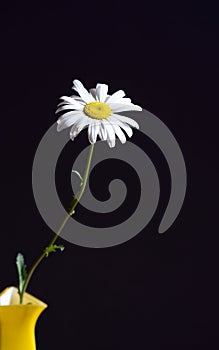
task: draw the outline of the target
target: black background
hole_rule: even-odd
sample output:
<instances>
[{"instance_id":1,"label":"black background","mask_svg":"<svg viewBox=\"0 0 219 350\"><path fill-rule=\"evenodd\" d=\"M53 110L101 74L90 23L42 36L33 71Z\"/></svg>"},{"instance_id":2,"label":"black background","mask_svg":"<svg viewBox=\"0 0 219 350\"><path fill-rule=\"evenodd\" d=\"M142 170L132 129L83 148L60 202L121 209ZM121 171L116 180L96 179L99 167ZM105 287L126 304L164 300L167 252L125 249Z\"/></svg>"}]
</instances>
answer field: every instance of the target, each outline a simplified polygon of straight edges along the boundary
<instances>
[{"instance_id":1,"label":"black background","mask_svg":"<svg viewBox=\"0 0 219 350\"><path fill-rule=\"evenodd\" d=\"M78 78L89 88L102 81L110 84L110 93L122 88L138 104L158 116L170 129L179 143L183 152L188 172L188 185L186 198L180 214L173 226L163 235L158 235L157 230L168 199L170 187L167 164L154 144L146 138L140 142L156 166L161 181L161 197L159 207L152 221L138 236L122 245L105 249L90 249L73 245L60 239L66 248L64 252L51 255L37 270L29 286L29 292L48 303L49 307L41 317L37 327L38 350L67 348L80 349L158 349L166 345L179 345L186 349L202 345L216 345L218 325L217 212L217 155L216 151L218 107L218 19L216 6L193 2L173 7L164 2L151 4L138 2L120 3L88 1L80 2L45 3L39 6L8 2L1 6L1 125L0 129L1 155L1 228L0 289L16 284L15 255L21 250L25 255L28 266L52 237L52 232L46 225L38 212L33 198L31 180L32 164L38 143L46 131L56 120L54 113L59 96L71 94L72 79ZM58 186L67 204L69 174L66 169L69 163L65 160L57 175ZM140 191L134 174L121 165L120 173L126 183L131 197ZM112 167L108 164L107 175L102 167L91 175L91 186L98 196L95 178L98 185L102 177L117 176L109 172ZM82 132L74 142L68 145L75 155L87 143L86 132ZM131 141L135 143L139 142L141 136L136 131ZM126 217L128 211L117 214Z\"/></svg>"}]
</instances>

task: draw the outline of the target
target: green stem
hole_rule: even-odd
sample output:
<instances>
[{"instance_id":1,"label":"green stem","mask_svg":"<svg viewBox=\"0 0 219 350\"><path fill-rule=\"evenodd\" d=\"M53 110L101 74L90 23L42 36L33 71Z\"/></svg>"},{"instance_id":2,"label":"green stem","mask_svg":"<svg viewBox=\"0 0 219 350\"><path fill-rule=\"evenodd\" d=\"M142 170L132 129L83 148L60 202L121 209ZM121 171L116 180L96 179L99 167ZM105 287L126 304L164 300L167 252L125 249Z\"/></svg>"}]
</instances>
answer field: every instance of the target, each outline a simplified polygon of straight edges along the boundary
<instances>
[{"instance_id":1,"label":"green stem","mask_svg":"<svg viewBox=\"0 0 219 350\"><path fill-rule=\"evenodd\" d=\"M61 225L50 242L48 246L49 247L53 245L59 236L68 221L71 216L71 215L79 202L84 192L87 183L90 167L93 152L94 146L94 144L91 144L90 148L87 162L84 175L83 178L83 183L80 190L78 195L73 202L73 203ZM46 251L44 250L36 260L30 269L24 284L22 292L20 296L20 304L24 303L23 302L23 297L31 278L35 270L46 255Z\"/></svg>"}]
</instances>

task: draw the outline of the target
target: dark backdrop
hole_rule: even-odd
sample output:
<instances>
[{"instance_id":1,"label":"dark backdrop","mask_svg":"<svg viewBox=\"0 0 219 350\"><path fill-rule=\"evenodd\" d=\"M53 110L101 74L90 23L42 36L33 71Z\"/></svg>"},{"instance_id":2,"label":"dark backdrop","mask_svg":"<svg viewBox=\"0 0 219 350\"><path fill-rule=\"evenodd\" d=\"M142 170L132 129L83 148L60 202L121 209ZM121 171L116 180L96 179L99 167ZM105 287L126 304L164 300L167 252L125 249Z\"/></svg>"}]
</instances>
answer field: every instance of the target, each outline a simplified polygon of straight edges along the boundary
<instances>
[{"instance_id":1,"label":"dark backdrop","mask_svg":"<svg viewBox=\"0 0 219 350\"><path fill-rule=\"evenodd\" d=\"M91 88L98 82L110 83L111 92L122 88L135 102L156 115L168 126L180 144L186 162L188 174L188 187L185 202L180 214L173 226L163 235L158 235L157 230L168 197L170 186L167 165L156 146L147 138L144 142L145 149L156 165L161 180L161 198L158 210L149 225L133 239L119 246L105 249L89 249L73 245L60 239L66 248L64 252L51 255L38 269L29 287L29 291L50 305L42 316L37 327L38 350L67 348L78 349L158 349L166 345L182 345L186 350L201 345L214 345L218 342L217 261L217 157L216 149L218 108L216 103L218 95L218 21L216 8L191 1L188 6L169 6L164 2L143 5L137 1L131 3L93 2L64 2L39 6L8 2L2 5L1 16L1 128L1 228L0 289L16 284L15 256L18 251L24 252L28 266L52 237L52 232L46 225L38 212L33 198L31 180L32 164L37 145L46 131L56 120L54 113L59 96L71 94L72 79L78 78ZM129 183L128 190L134 197L136 181L121 164L124 180ZM88 144L85 131L69 146L73 152L79 152L81 145ZM66 188L66 169L64 164L58 174L58 185L60 192ZM109 164L106 174L101 169L92 175L99 183L102 176L109 176L112 168ZM131 141L137 143L138 135L137 131ZM99 194L93 181L93 190Z\"/></svg>"}]
</instances>

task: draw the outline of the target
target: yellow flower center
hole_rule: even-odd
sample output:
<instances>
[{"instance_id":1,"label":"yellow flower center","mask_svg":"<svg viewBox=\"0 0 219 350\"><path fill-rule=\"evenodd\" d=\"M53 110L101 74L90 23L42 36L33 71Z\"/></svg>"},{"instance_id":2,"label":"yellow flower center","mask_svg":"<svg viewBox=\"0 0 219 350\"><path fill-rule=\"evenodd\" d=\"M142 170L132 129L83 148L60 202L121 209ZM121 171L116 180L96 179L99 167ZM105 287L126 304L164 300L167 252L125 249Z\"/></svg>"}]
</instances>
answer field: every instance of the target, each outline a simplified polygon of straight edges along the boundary
<instances>
[{"instance_id":1,"label":"yellow flower center","mask_svg":"<svg viewBox=\"0 0 219 350\"><path fill-rule=\"evenodd\" d=\"M88 115L90 117L96 119L104 119L110 116L111 114L111 110L109 106L106 103L102 102L91 102L87 104L86 104L84 108L84 113Z\"/></svg>"}]
</instances>

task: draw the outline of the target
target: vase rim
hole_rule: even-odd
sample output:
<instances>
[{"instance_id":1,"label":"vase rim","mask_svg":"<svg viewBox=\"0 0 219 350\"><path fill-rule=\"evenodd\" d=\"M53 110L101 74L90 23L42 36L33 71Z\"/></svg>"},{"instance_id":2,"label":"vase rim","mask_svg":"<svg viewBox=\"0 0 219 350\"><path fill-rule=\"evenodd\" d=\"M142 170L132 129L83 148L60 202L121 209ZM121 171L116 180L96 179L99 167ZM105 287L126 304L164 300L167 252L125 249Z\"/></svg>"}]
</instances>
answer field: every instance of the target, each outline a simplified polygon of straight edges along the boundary
<instances>
[{"instance_id":1,"label":"vase rim","mask_svg":"<svg viewBox=\"0 0 219 350\"><path fill-rule=\"evenodd\" d=\"M30 294L26 292L24 294L23 302L21 305L19 302L19 296L17 287L12 286L5 288L0 294L0 306L7 306L5 307L12 306L20 306L18 307L27 306L40 306L44 308L46 308L48 305L31 294Z\"/></svg>"}]
</instances>

